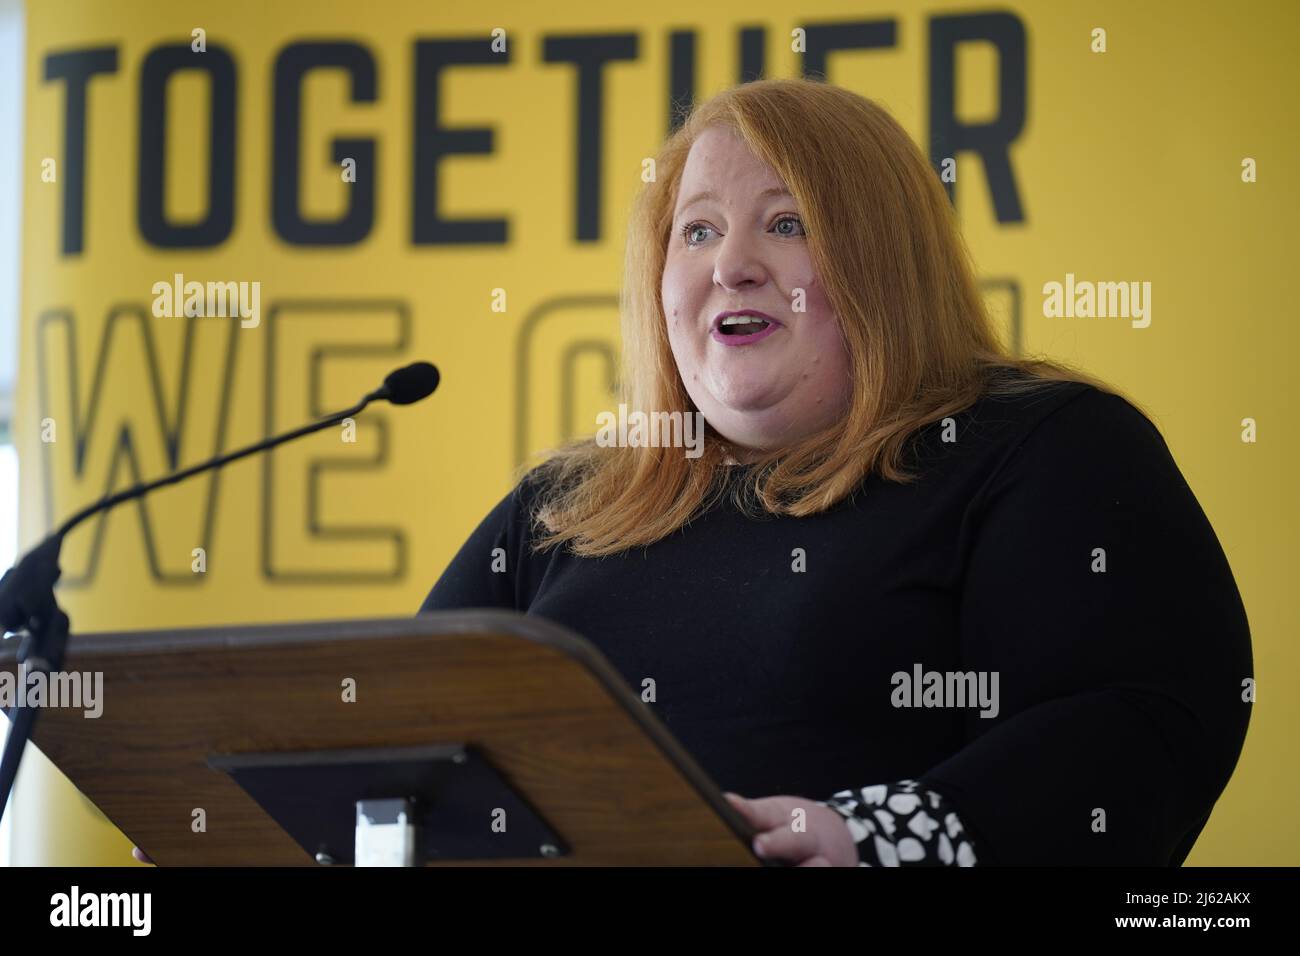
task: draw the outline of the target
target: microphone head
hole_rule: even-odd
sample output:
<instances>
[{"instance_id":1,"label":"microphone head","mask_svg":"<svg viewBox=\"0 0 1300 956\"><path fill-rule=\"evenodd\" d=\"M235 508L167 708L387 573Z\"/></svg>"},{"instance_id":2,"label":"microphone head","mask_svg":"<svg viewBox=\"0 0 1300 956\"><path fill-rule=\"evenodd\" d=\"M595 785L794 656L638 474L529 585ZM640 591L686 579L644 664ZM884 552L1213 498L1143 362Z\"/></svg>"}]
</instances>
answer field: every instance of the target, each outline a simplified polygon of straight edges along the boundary
<instances>
[{"instance_id":1,"label":"microphone head","mask_svg":"<svg viewBox=\"0 0 1300 956\"><path fill-rule=\"evenodd\" d=\"M384 380L385 397L393 404L408 405L424 399L436 389L440 380L440 374L435 366L427 362L417 362L391 372Z\"/></svg>"}]
</instances>

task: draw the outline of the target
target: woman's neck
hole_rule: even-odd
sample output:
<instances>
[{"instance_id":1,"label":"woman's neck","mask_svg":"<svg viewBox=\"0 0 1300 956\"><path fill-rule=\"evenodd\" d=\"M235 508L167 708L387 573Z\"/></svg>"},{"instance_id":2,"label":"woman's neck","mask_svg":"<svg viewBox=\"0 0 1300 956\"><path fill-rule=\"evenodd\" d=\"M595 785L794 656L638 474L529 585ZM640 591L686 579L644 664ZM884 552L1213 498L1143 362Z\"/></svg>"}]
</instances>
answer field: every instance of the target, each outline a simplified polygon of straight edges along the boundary
<instances>
[{"instance_id":1,"label":"woman's neck","mask_svg":"<svg viewBox=\"0 0 1300 956\"><path fill-rule=\"evenodd\" d=\"M738 446L734 446L724 457L722 464L726 466L734 466L751 464L760 457L762 453L752 449L745 448Z\"/></svg>"}]
</instances>

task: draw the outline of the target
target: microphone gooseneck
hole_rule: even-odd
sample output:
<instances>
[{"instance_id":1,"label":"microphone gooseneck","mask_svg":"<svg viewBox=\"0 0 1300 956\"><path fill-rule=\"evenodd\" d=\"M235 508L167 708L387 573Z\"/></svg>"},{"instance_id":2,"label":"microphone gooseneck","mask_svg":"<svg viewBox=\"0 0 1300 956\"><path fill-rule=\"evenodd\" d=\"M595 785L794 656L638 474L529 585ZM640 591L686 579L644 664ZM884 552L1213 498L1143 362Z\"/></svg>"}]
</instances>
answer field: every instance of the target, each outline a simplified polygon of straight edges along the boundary
<instances>
[{"instance_id":1,"label":"microphone gooseneck","mask_svg":"<svg viewBox=\"0 0 1300 956\"><path fill-rule=\"evenodd\" d=\"M211 459L147 483L139 484L107 496L75 513L0 578L0 632L24 632L16 660L30 671L55 672L61 667L69 628L68 617L59 609L53 591L60 574L59 555L64 536L78 524L121 503L141 497L154 490L320 430L360 413L371 401L384 400L401 406L421 401L435 390L440 380L438 369L428 362L417 362L389 373L381 387L362 398L356 405L301 427ZM38 712L33 706L18 707L0 759L0 820L4 812L25 744L29 738Z\"/></svg>"}]
</instances>

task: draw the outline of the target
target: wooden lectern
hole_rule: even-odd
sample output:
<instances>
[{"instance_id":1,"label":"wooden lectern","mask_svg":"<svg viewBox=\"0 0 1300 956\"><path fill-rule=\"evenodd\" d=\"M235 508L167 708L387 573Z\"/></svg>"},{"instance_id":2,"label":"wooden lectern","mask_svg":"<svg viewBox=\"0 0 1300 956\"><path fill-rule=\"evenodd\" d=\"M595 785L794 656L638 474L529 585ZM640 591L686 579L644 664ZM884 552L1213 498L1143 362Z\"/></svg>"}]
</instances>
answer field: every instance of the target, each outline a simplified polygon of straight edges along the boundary
<instances>
[{"instance_id":1,"label":"wooden lectern","mask_svg":"<svg viewBox=\"0 0 1300 956\"><path fill-rule=\"evenodd\" d=\"M32 742L118 827L159 865L349 865L365 825L392 822L358 814L359 801L383 814L398 800L407 834L408 864L764 865L749 849L755 832L602 655L588 641L554 623L504 610L440 611L411 618L74 635L69 639L63 671L102 674L102 715L91 719L79 708L42 708ZM0 669L16 675L15 641L0 642Z\"/></svg>"}]
</instances>

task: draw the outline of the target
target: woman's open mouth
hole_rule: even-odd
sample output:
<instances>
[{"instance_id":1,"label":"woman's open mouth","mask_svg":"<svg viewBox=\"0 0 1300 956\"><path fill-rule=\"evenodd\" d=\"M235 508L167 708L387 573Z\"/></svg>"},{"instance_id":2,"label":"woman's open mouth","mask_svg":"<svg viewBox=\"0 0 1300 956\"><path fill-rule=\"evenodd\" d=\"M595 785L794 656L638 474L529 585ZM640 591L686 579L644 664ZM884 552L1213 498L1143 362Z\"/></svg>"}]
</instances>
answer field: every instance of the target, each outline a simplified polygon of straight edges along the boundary
<instances>
[{"instance_id":1,"label":"woman's open mouth","mask_svg":"<svg viewBox=\"0 0 1300 956\"><path fill-rule=\"evenodd\" d=\"M714 320L710 334L714 340L729 346L747 345L762 340L781 327L780 323L763 313L749 310L720 313Z\"/></svg>"}]
</instances>

